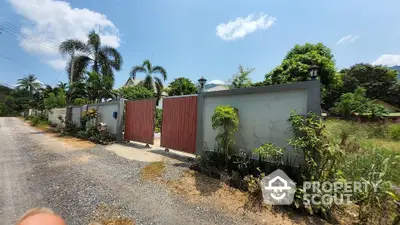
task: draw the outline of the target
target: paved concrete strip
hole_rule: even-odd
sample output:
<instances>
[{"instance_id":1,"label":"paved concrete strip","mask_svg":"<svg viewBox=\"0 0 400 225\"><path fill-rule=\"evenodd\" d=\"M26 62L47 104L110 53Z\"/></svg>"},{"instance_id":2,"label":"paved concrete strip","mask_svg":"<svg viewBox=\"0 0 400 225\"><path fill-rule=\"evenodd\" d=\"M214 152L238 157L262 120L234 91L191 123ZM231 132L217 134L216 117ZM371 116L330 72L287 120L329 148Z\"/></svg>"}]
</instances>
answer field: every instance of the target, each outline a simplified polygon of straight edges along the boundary
<instances>
[{"instance_id":1,"label":"paved concrete strip","mask_svg":"<svg viewBox=\"0 0 400 225\"><path fill-rule=\"evenodd\" d=\"M119 156L130 160L134 160L144 162L150 162L161 161L165 158L163 156L149 152L143 149L137 149L133 147L130 147L118 144L112 144L114 145L106 146L106 150L113 152Z\"/></svg>"}]
</instances>

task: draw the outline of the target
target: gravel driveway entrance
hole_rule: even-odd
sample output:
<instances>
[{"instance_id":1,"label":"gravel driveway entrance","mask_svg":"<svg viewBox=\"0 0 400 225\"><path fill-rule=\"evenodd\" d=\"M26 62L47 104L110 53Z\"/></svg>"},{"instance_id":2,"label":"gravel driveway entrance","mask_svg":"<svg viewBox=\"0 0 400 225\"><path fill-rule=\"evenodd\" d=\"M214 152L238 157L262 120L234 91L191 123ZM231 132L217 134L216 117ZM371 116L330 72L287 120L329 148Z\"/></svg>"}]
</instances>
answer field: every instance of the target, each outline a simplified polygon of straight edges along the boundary
<instances>
[{"instance_id":1,"label":"gravel driveway entrance","mask_svg":"<svg viewBox=\"0 0 400 225\"><path fill-rule=\"evenodd\" d=\"M35 207L49 207L65 218L68 224L87 224L100 217L110 217L129 218L134 220L136 224L250 224L247 219L227 215L213 209L186 202L184 199L171 193L162 183L140 180L140 170L149 163L125 159L105 150L103 146L96 146L90 149L82 149L76 146L69 145L48 135L31 128L18 118L0 118L0 182L1 186L0 199L0 224L8 225L13 224L27 209ZM176 167L178 172L183 169Z\"/></svg>"}]
</instances>

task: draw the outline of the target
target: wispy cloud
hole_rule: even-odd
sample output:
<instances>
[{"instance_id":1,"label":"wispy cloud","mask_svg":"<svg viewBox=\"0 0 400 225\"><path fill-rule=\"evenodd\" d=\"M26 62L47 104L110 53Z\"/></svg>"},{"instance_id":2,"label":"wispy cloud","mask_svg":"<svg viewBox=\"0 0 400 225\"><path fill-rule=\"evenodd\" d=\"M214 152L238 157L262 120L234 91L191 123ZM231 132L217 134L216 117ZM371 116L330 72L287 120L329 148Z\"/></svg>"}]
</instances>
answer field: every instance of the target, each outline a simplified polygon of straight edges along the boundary
<instances>
[{"instance_id":1,"label":"wispy cloud","mask_svg":"<svg viewBox=\"0 0 400 225\"><path fill-rule=\"evenodd\" d=\"M336 45L343 44L348 44L353 42L360 38L360 36L355 36L351 34L348 35L343 37L336 43Z\"/></svg>"},{"instance_id":2,"label":"wispy cloud","mask_svg":"<svg viewBox=\"0 0 400 225\"><path fill-rule=\"evenodd\" d=\"M380 65L393 66L400 65L400 55L386 54L382 55L378 58L378 59L371 63L374 65Z\"/></svg>"},{"instance_id":3,"label":"wispy cloud","mask_svg":"<svg viewBox=\"0 0 400 225\"><path fill-rule=\"evenodd\" d=\"M235 40L241 38L243 39L245 36L258 30L264 30L270 28L275 22L277 18L271 17L264 13L260 13L258 14L251 14L246 17L239 17L234 20L227 23L221 23L217 26L216 31L217 36L224 40L228 41Z\"/></svg>"},{"instance_id":4,"label":"wispy cloud","mask_svg":"<svg viewBox=\"0 0 400 225\"><path fill-rule=\"evenodd\" d=\"M108 19L106 15L84 8L72 8L69 2L58 0L7 0L18 13L32 23L25 23L22 28L22 31L30 36L23 36L20 40L20 46L26 51L37 56L55 69L64 69L66 61L61 58L57 50L59 44L63 41L69 38L77 38L86 41L88 32L94 29L98 31L103 44L118 48L120 45L119 31L113 22ZM39 44L28 37L32 37L46 44Z\"/></svg>"}]
</instances>

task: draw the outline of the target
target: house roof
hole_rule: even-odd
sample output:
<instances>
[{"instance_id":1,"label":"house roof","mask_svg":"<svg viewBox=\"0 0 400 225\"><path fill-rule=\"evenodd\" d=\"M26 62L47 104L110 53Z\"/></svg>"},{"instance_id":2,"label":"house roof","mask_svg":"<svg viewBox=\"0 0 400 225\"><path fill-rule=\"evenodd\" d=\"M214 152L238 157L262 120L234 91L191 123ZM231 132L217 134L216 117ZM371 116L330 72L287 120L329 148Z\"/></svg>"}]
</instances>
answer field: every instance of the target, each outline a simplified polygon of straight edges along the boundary
<instances>
[{"instance_id":1,"label":"house roof","mask_svg":"<svg viewBox=\"0 0 400 225\"><path fill-rule=\"evenodd\" d=\"M390 109L397 112L400 112L400 108L392 105L388 103L378 99L376 99L372 101L373 103L382 105L386 108Z\"/></svg>"}]
</instances>

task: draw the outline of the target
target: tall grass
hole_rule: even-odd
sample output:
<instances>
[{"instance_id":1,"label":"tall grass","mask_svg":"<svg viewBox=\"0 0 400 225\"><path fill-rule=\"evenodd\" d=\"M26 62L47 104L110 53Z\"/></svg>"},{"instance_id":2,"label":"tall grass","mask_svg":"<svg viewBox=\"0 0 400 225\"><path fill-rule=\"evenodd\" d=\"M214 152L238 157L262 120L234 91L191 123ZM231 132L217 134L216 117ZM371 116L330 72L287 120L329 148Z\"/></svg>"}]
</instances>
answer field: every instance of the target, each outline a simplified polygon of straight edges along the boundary
<instances>
[{"instance_id":1,"label":"tall grass","mask_svg":"<svg viewBox=\"0 0 400 225\"><path fill-rule=\"evenodd\" d=\"M371 165L378 164L387 158L400 157L400 124L359 123L350 121L338 120L326 120L325 124L327 128L328 138L333 142L339 144L346 153L346 162L342 172L349 178L353 180L358 180L364 177ZM388 174L388 178L395 184L400 185L400 165L392 165Z\"/></svg>"}]
</instances>

